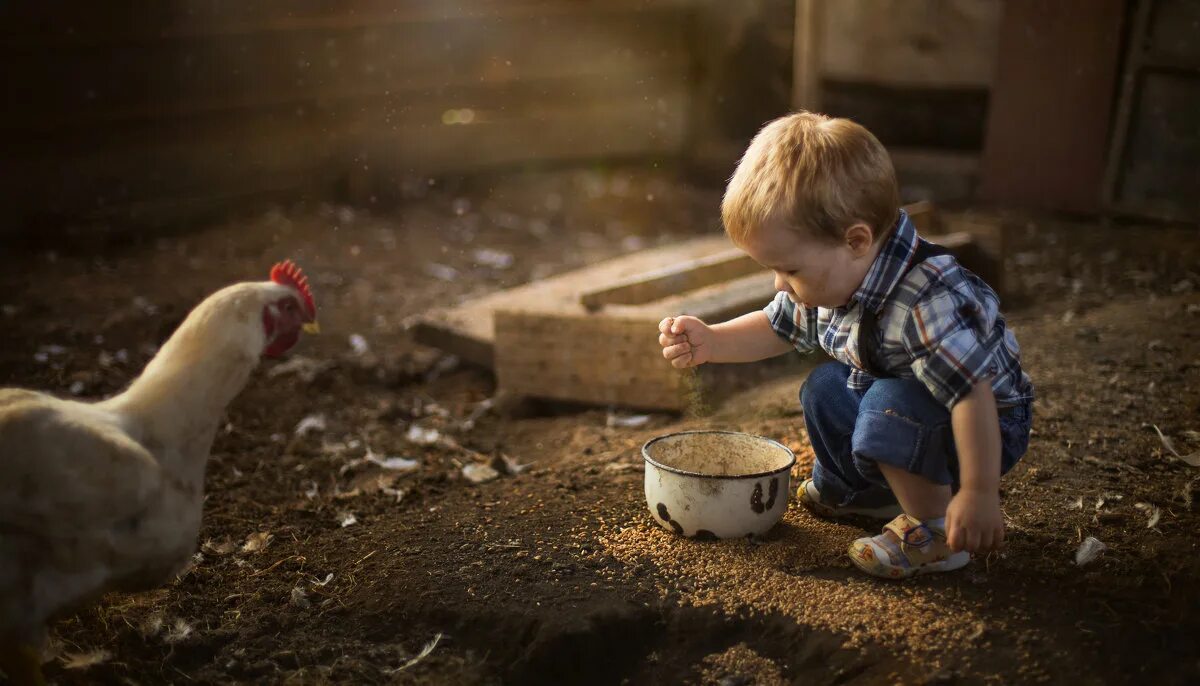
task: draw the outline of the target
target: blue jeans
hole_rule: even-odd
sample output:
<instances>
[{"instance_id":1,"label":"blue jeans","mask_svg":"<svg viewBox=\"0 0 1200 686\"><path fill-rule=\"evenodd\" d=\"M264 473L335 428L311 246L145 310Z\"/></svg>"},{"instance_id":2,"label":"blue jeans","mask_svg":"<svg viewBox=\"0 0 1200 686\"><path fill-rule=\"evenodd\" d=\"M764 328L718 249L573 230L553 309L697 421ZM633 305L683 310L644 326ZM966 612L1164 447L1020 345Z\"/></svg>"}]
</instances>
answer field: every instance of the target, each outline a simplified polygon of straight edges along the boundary
<instances>
[{"instance_id":1,"label":"blue jeans","mask_svg":"<svg viewBox=\"0 0 1200 686\"><path fill-rule=\"evenodd\" d=\"M879 507L897 502L877 464L893 466L957 490L959 470L949 411L916 379L878 378L864 393L845 387L850 368L843 363L829 362L814 369L799 392L809 436L816 455L812 479L824 502L838 506ZM999 417L1001 440L1001 475L1007 472L1023 456L1028 446L1032 415L1029 403L1002 410Z\"/></svg>"}]
</instances>

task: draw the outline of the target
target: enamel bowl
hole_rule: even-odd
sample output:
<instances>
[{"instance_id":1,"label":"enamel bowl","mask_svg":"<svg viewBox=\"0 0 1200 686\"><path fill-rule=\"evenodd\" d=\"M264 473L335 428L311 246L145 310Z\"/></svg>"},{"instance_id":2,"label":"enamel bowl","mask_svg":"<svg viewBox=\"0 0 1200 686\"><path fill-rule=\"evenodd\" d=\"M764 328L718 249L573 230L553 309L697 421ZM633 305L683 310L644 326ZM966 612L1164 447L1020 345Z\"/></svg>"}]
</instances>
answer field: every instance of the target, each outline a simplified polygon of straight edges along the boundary
<instances>
[{"instance_id":1,"label":"enamel bowl","mask_svg":"<svg viewBox=\"0 0 1200 686\"><path fill-rule=\"evenodd\" d=\"M683 536L705 539L762 536L777 522L787 508L791 489L790 476L795 457L791 450L776 441L755 435L725 431L692 431L664 435L648 441L642 449L645 466L645 494L651 514L660 525Z\"/></svg>"}]
</instances>

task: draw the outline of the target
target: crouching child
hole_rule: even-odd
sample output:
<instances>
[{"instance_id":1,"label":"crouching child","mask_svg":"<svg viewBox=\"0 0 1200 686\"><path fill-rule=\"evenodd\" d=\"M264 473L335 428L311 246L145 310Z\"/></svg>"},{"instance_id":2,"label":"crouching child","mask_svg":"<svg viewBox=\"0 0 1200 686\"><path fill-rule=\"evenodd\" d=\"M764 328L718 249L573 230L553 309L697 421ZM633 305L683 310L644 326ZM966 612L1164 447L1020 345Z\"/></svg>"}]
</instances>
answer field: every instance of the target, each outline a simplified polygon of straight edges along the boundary
<instances>
[{"instance_id":1,"label":"crouching child","mask_svg":"<svg viewBox=\"0 0 1200 686\"><path fill-rule=\"evenodd\" d=\"M663 356L679 369L711 362L750 362L790 352L823 349L835 360L814 368L799 392L805 423L816 458L812 474L798 486L798 500L819 517L865 516L887 521L880 535L858 539L849 545L850 560L866 573L891 579L954 570L968 564L971 554L995 550L1005 539L998 481L1026 452L1031 428L1034 387L1021 366L1019 345L1000 312L996 292L942 249L922 239L900 205L896 178L888 153L870 131L851 121L801 111L767 124L751 142L728 185L722 205L723 223L732 242L773 273L778 294L765 308L712 326L692 316L669 317L659 324Z\"/></svg>"}]
</instances>

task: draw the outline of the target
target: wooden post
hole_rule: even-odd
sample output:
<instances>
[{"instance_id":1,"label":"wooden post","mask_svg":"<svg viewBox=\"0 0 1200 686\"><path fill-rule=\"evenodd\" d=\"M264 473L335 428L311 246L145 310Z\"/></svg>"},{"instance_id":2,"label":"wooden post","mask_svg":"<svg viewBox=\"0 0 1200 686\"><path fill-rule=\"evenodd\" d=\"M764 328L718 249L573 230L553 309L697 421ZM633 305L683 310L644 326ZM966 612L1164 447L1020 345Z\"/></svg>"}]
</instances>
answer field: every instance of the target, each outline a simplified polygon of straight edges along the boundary
<instances>
[{"instance_id":1,"label":"wooden post","mask_svg":"<svg viewBox=\"0 0 1200 686\"><path fill-rule=\"evenodd\" d=\"M793 110L821 111L820 80L820 68L821 0L796 0L793 61L793 79L792 104Z\"/></svg>"}]
</instances>

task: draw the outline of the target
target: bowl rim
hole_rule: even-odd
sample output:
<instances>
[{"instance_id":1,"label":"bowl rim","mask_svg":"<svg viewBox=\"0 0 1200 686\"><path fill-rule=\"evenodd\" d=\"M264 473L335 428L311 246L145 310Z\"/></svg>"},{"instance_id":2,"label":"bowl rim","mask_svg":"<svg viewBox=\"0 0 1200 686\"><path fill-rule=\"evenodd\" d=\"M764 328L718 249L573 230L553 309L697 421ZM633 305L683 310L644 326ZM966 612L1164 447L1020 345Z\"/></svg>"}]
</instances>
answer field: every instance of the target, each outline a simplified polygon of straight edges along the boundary
<instances>
[{"instance_id":1,"label":"bowl rim","mask_svg":"<svg viewBox=\"0 0 1200 686\"><path fill-rule=\"evenodd\" d=\"M778 441L764 436L745 432L711 429L707 430L703 429L668 433L652 438L642 445L641 451L644 461L662 470L681 475L707 479L739 480L744 479L757 479L775 475L788 471L796 464L797 458L792 450ZM791 458L787 465L769 471L751 474L725 475L709 474L689 471L666 465L659 462L650 457L649 450L650 446L658 441L673 437L695 434L726 434L744 436L760 439L783 449Z\"/></svg>"}]
</instances>

